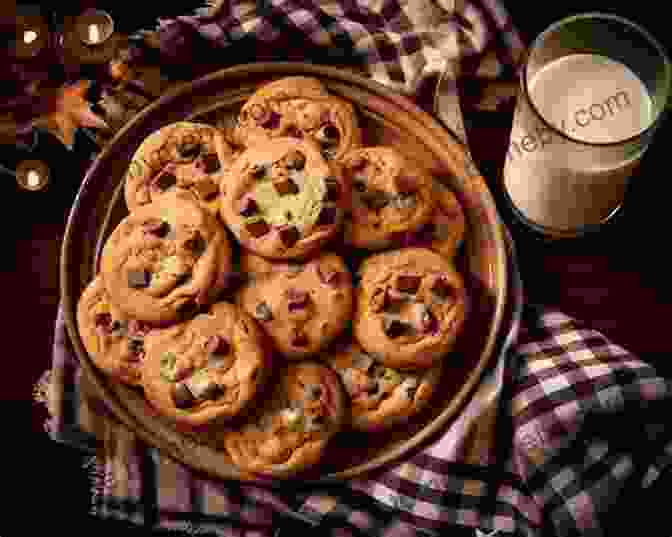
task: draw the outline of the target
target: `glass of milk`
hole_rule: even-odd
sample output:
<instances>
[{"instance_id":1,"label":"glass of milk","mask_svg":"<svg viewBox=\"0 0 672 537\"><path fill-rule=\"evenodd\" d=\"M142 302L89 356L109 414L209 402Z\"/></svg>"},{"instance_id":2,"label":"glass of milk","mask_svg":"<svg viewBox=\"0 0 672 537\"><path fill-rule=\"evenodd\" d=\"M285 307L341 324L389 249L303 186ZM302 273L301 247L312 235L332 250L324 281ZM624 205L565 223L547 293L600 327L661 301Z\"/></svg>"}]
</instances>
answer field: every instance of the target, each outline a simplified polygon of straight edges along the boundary
<instances>
[{"instance_id":1,"label":"glass of milk","mask_svg":"<svg viewBox=\"0 0 672 537\"><path fill-rule=\"evenodd\" d=\"M672 65L662 46L645 30L633 22L611 14L588 13L562 19L545 30L532 44L520 73L520 87L503 174L504 195L519 220L550 238L574 237L599 228L620 210L627 186L664 115L672 84Z\"/></svg>"}]
</instances>

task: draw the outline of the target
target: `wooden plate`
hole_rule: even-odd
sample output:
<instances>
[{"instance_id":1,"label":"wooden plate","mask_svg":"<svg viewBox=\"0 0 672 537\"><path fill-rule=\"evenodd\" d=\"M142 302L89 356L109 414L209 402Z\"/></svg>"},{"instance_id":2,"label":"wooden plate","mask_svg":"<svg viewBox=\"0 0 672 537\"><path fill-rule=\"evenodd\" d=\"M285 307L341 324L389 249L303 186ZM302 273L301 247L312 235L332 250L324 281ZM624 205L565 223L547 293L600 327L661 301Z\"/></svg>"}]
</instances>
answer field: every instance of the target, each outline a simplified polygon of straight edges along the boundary
<instances>
[{"instance_id":1,"label":"wooden plate","mask_svg":"<svg viewBox=\"0 0 672 537\"><path fill-rule=\"evenodd\" d=\"M105 240L127 211L124 201L122 178L135 150L152 131L178 120L193 120L225 125L234 117L245 99L261 84L283 76L304 75L317 77L335 94L352 101L358 108L367 144L387 143L428 166L436 179L443 181L454 190L465 211L468 231L458 265L465 277L470 294L470 314L457 350L447 358L441 389L427 411L407 426L380 434L344 433L337 435L323 463L314 473L302 477L303 481L331 481L359 476L406 456L441 431L456 417L478 383L493 353L502 321L507 294L506 249L495 204L482 177L469 168L462 148L440 124L407 99L368 79L331 67L294 63L269 63L245 65L219 71L165 94L120 130L95 161L86 176L69 217L61 255L61 288L68 332L87 379L98 397L105 401L116 417L148 444L156 446L180 462L218 478L248 480L230 462L214 429L203 433L188 433L179 430L152 410L139 391L111 382L96 369L82 346L76 323L76 305L82 291L95 275L98 254Z\"/></svg>"}]
</instances>

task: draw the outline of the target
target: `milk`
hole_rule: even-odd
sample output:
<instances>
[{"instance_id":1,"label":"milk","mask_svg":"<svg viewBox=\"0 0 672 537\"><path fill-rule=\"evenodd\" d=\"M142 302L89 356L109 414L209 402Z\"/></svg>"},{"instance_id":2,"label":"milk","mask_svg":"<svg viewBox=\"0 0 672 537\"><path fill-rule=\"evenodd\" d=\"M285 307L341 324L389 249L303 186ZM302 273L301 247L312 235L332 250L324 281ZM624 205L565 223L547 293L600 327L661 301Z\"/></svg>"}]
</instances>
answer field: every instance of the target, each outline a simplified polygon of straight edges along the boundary
<instances>
[{"instance_id":1,"label":"milk","mask_svg":"<svg viewBox=\"0 0 672 537\"><path fill-rule=\"evenodd\" d=\"M600 223L621 204L629 176L633 173L643 149L635 143L609 147L588 146L570 141L554 132L536 117L529 104L521 96L516 110L504 172L505 188L515 206L529 219L547 227L567 230ZM652 123L655 113L652 100L641 80L625 65L603 56L588 54L574 54L553 61L540 69L528 83L528 92L531 101L545 120L575 141L601 144L622 141L637 135Z\"/></svg>"}]
</instances>

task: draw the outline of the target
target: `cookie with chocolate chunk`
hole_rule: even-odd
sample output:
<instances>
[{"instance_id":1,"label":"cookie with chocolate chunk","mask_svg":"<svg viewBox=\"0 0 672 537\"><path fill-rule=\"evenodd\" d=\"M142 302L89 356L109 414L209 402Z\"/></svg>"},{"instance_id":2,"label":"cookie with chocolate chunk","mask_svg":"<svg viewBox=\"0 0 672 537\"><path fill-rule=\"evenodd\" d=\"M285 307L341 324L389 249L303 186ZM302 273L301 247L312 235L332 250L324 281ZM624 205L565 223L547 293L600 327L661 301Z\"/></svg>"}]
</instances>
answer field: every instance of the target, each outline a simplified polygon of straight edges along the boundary
<instances>
[{"instance_id":1,"label":"cookie with chocolate chunk","mask_svg":"<svg viewBox=\"0 0 672 537\"><path fill-rule=\"evenodd\" d=\"M213 214L218 214L220 199L219 185L223 174L235 158L233 150L226 141L222 132L211 125L194 122L180 121L165 126L153 132L138 146L125 175L125 199L127 206L131 212L142 206L146 205L168 192L179 191L184 192Z\"/></svg>"},{"instance_id":2,"label":"cookie with chocolate chunk","mask_svg":"<svg viewBox=\"0 0 672 537\"><path fill-rule=\"evenodd\" d=\"M287 263L271 262L253 254L245 253L241 256L241 270L248 275L249 281L238 291L236 301L258 321L263 330L269 335L278 351L289 359L299 359L315 353L324 348L344 330L351 318L353 306L353 288L352 275L342 259L334 253L325 253L302 263L293 262Z\"/></svg>"},{"instance_id":3,"label":"cookie with chocolate chunk","mask_svg":"<svg viewBox=\"0 0 672 537\"><path fill-rule=\"evenodd\" d=\"M318 464L331 439L347 421L347 401L338 377L327 365L312 362L291 363L280 371L272 392L244 426L224 432L224 443L227 452L236 466L247 473L283 478L293 476Z\"/></svg>"},{"instance_id":4,"label":"cookie with chocolate chunk","mask_svg":"<svg viewBox=\"0 0 672 537\"><path fill-rule=\"evenodd\" d=\"M338 160L350 149L360 146L362 142L362 135L354 107L351 103L331 94L320 80L311 77L295 76L280 79L263 85L248 99L241 109L233 135L234 140L238 145L249 146L261 141L281 137L291 137L299 139L308 139L316 143L325 158Z\"/></svg>"},{"instance_id":5,"label":"cookie with chocolate chunk","mask_svg":"<svg viewBox=\"0 0 672 537\"><path fill-rule=\"evenodd\" d=\"M95 366L108 376L116 381L133 386L140 386L141 365L145 355L145 337L153 327L146 323L130 318L111 302L100 276L96 276L84 290L78 302L77 311L77 323L80 336L85 349Z\"/></svg>"},{"instance_id":6,"label":"cookie with chocolate chunk","mask_svg":"<svg viewBox=\"0 0 672 537\"><path fill-rule=\"evenodd\" d=\"M441 362L429 369L414 371L404 371L384 366L374 354L368 354L355 341L324 355L323 359L338 373L349 397L351 412L351 426L357 430L373 432L401 424L416 415L426 407L439 383L441 372Z\"/></svg>"},{"instance_id":7,"label":"cookie with chocolate chunk","mask_svg":"<svg viewBox=\"0 0 672 537\"><path fill-rule=\"evenodd\" d=\"M226 277L231 271L231 248L225 230L215 217L183 193L175 193L161 197L150 204L139 208L121 221L106 241L101 258L101 274L111 301L123 312L135 319L157 323L171 322L184 317L190 311L214 302L226 285Z\"/></svg>"},{"instance_id":8,"label":"cookie with chocolate chunk","mask_svg":"<svg viewBox=\"0 0 672 537\"><path fill-rule=\"evenodd\" d=\"M316 145L312 141L289 138L275 138L250 147L243 152L225 175L220 187L223 195L221 206L221 217L243 246L261 256L276 260L305 258L319 249L338 232L345 211L349 205L350 193L337 168L324 159Z\"/></svg>"},{"instance_id":9,"label":"cookie with chocolate chunk","mask_svg":"<svg viewBox=\"0 0 672 537\"><path fill-rule=\"evenodd\" d=\"M376 146L357 149L348 152L342 159L342 172L346 181L352 185L352 211L345 223L344 241L356 247L375 250L393 246L399 234L418 231L425 225L430 222L436 203L433 191L433 178L416 164L411 162L394 148L385 146Z\"/></svg>"},{"instance_id":10,"label":"cookie with chocolate chunk","mask_svg":"<svg viewBox=\"0 0 672 537\"><path fill-rule=\"evenodd\" d=\"M270 369L268 347L264 340L264 334L252 318L235 305L225 302L217 302L205 313L201 313L189 321L166 328L146 339L146 357L142 364L142 382L147 399L160 413L182 424L196 426L227 420L239 415L257 396L267 379Z\"/></svg>"},{"instance_id":11,"label":"cookie with chocolate chunk","mask_svg":"<svg viewBox=\"0 0 672 537\"><path fill-rule=\"evenodd\" d=\"M357 290L356 311L353 321L354 337L366 351L376 355L385 366L402 369L417 369L428 368L437 364L452 350L465 322L467 297L463 278L448 259L428 249L420 248L403 248L373 255L365 260L360 269L361 281Z\"/></svg>"}]
</instances>

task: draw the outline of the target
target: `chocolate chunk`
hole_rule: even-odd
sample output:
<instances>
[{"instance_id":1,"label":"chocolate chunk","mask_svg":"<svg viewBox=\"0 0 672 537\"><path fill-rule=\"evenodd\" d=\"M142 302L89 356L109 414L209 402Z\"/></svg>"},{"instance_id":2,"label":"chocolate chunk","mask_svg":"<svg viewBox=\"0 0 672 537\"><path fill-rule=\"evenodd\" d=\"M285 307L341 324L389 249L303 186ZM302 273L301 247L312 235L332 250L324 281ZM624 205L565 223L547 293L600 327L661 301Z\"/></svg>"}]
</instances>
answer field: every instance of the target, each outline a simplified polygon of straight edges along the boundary
<instances>
[{"instance_id":1,"label":"chocolate chunk","mask_svg":"<svg viewBox=\"0 0 672 537\"><path fill-rule=\"evenodd\" d=\"M184 247L192 252L196 255L200 255L205 251L207 247L207 243L198 230L196 230L193 236L185 241Z\"/></svg>"},{"instance_id":2,"label":"chocolate chunk","mask_svg":"<svg viewBox=\"0 0 672 537\"><path fill-rule=\"evenodd\" d=\"M314 401L319 399L322 394L322 389L320 385L316 384L308 384L304 386L304 392L306 399Z\"/></svg>"},{"instance_id":3,"label":"chocolate chunk","mask_svg":"<svg viewBox=\"0 0 672 537\"><path fill-rule=\"evenodd\" d=\"M140 354L144 352L144 339L140 337L129 337L128 342L128 349L130 353L135 354Z\"/></svg>"},{"instance_id":4,"label":"chocolate chunk","mask_svg":"<svg viewBox=\"0 0 672 537\"><path fill-rule=\"evenodd\" d=\"M158 220L154 221L148 222L143 225L143 230L147 233L149 233L158 237L162 238L166 236L170 230L170 226L168 222L164 220Z\"/></svg>"},{"instance_id":5,"label":"chocolate chunk","mask_svg":"<svg viewBox=\"0 0 672 537\"><path fill-rule=\"evenodd\" d=\"M323 206L317 218L316 225L331 225L335 223L337 214L337 208L334 206Z\"/></svg>"},{"instance_id":6,"label":"chocolate chunk","mask_svg":"<svg viewBox=\"0 0 672 537\"><path fill-rule=\"evenodd\" d=\"M200 200L205 201L211 200L219 194L219 189L217 185L212 181L208 179L204 179L199 181L194 184L193 188L197 196Z\"/></svg>"},{"instance_id":7,"label":"chocolate chunk","mask_svg":"<svg viewBox=\"0 0 672 537\"><path fill-rule=\"evenodd\" d=\"M184 383L178 383L173 386L172 393L172 398L176 408L181 409L186 409L192 406L195 402L195 398Z\"/></svg>"},{"instance_id":8,"label":"chocolate chunk","mask_svg":"<svg viewBox=\"0 0 672 537\"><path fill-rule=\"evenodd\" d=\"M201 153L202 147L200 143L194 139L189 139L187 140L183 140L178 146L178 151L181 157L186 158L195 158Z\"/></svg>"},{"instance_id":9,"label":"chocolate chunk","mask_svg":"<svg viewBox=\"0 0 672 537\"><path fill-rule=\"evenodd\" d=\"M321 151L321 155L327 160L333 159L336 154L336 146L332 146L331 145L324 147Z\"/></svg>"},{"instance_id":10,"label":"chocolate chunk","mask_svg":"<svg viewBox=\"0 0 672 537\"><path fill-rule=\"evenodd\" d=\"M388 338L394 339L403 335L409 334L412 330L411 325L398 319L390 318L383 318L383 329Z\"/></svg>"},{"instance_id":11,"label":"chocolate chunk","mask_svg":"<svg viewBox=\"0 0 672 537\"><path fill-rule=\"evenodd\" d=\"M273 319L273 315L270 306L264 302L260 302L255 309L255 316L258 320L267 322Z\"/></svg>"},{"instance_id":12,"label":"chocolate chunk","mask_svg":"<svg viewBox=\"0 0 672 537\"><path fill-rule=\"evenodd\" d=\"M444 278L438 278L434 283L431 289L432 292L435 297L443 301L444 301L450 298L452 294L452 288Z\"/></svg>"},{"instance_id":13,"label":"chocolate chunk","mask_svg":"<svg viewBox=\"0 0 672 537\"><path fill-rule=\"evenodd\" d=\"M156 187L162 191L165 191L177 184L177 177L173 173L169 172L162 173L155 179L154 184Z\"/></svg>"},{"instance_id":14,"label":"chocolate chunk","mask_svg":"<svg viewBox=\"0 0 672 537\"><path fill-rule=\"evenodd\" d=\"M390 200L389 196L386 192L379 190L374 190L367 192L363 192L360 196L362 200L370 209L377 210L381 209L388 205Z\"/></svg>"},{"instance_id":15,"label":"chocolate chunk","mask_svg":"<svg viewBox=\"0 0 672 537\"><path fill-rule=\"evenodd\" d=\"M254 199L247 197L243 202L240 209L239 214L242 216L248 217L254 215L258 210L258 205Z\"/></svg>"},{"instance_id":16,"label":"chocolate chunk","mask_svg":"<svg viewBox=\"0 0 672 537\"><path fill-rule=\"evenodd\" d=\"M219 159L217 155L213 153L208 153L202 157L203 169L206 174L211 174L216 172L221 169L221 165Z\"/></svg>"},{"instance_id":17,"label":"chocolate chunk","mask_svg":"<svg viewBox=\"0 0 672 537\"><path fill-rule=\"evenodd\" d=\"M297 194L299 191L298 187L295 182L291 179L288 178L283 180L274 182L274 186L277 193L282 196L290 194Z\"/></svg>"},{"instance_id":18,"label":"chocolate chunk","mask_svg":"<svg viewBox=\"0 0 672 537\"><path fill-rule=\"evenodd\" d=\"M301 331L294 332L294 334L291 342L292 346L299 347L304 347L309 344L309 340L305 332Z\"/></svg>"},{"instance_id":19,"label":"chocolate chunk","mask_svg":"<svg viewBox=\"0 0 672 537\"><path fill-rule=\"evenodd\" d=\"M270 227L265 220L258 220L256 221L247 223L246 228L247 232L251 234L253 237L258 238L266 234L270 231Z\"/></svg>"},{"instance_id":20,"label":"chocolate chunk","mask_svg":"<svg viewBox=\"0 0 672 537\"><path fill-rule=\"evenodd\" d=\"M278 232L281 240L285 247L290 248L298 241L300 237L300 233L298 229L294 226L290 226L282 229Z\"/></svg>"},{"instance_id":21,"label":"chocolate chunk","mask_svg":"<svg viewBox=\"0 0 672 537\"><path fill-rule=\"evenodd\" d=\"M338 142L338 140L340 137L340 132L335 126L331 124L327 124L322 127L318 131L316 135L316 139L323 145L327 146L331 146Z\"/></svg>"},{"instance_id":22,"label":"chocolate chunk","mask_svg":"<svg viewBox=\"0 0 672 537\"><path fill-rule=\"evenodd\" d=\"M262 128L273 129L279 127L280 123L281 115L273 110L269 115L268 113L268 118L264 120L261 124Z\"/></svg>"},{"instance_id":23,"label":"chocolate chunk","mask_svg":"<svg viewBox=\"0 0 672 537\"><path fill-rule=\"evenodd\" d=\"M354 180L353 185L354 189L359 192L362 193L366 192L367 188L367 186L365 182L361 180Z\"/></svg>"},{"instance_id":24,"label":"chocolate chunk","mask_svg":"<svg viewBox=\"0 0 672 537\"><path fill-rule=\"evenodd\" d=\"M262 179L266 177L268 173L269 166L262 164L255 164L252 169L252 174L255 179Z\"/></svg>"},{"instance_id":25,"label":"chocolate chunk","mask_svg":"<svg viewBox=\"0 0 672 537\"><path fill-rule=\"evenodd\" d=\"M128 322L119 320L113 320L109 328L112 335L121 336L125 336L128 332Z\"/></svg>"},{"instance_id":26,"label":"chocolate chunk","mask_svg":"<svg viewBox=\"0 0 672 537\"><path fill-rule=\"evenodd\" d=\"M396 287L399 291L412 294L417 292L421 282L421 277L412 275L399 275L396 280Z\"/></svg>"},{"instance_id":27,"label":"chocolate chunk","mask_svg":"<svg viewBox=\"0 0 672 537\"><path fill-rule=\"evenodd\" d=\"M363 352L357 352L352 355L352 366L356 368L361 370L368 371L374 364L373 358L369 355Z\"/></svg>"},{"instance_id":28,"label":"chocolate chunk","mask_svg":"<svg viewBox=\"0 0 672 537\"><path fill-rule=\"evenodd\" d=\"M200 370L190 377L184 383L193 396L198 400L209 399L216 399L221 393L219 386L212 380L208 376L206 370Z\"/></svg>"},{"instance_id":29,"label":"chocolate chunk","mask_svg":"<svg viewBox=\"0 0 672 537\"><path fill-rule=\"evenodd\" d=\"M325 193L323 201L328 201L335 202L339 199L340 191L339 185L337 180L333 177L329 176L324 179L325 187Z\"/></svg>"},{"instance_id":30,"label":"chocolate chunk","mask_svg":"<svg viewBox=\"0 0 672 537\"><path fill-rule=\"evenodd\" d=\"M180 274L176 274L175 276L176 280L175 285L178 286L184 285L186 283L191 280L191 274L189 273L182 273Z\"/></svg>"},{"instance_id":31,"label":"chocolate chunk","mask_svg":"<svg viewBox=\"0 0 672 537\"><path fill-rule=\"evenodd\" d=\"M206 342L206 349L208 353L212 354L216 354L225 355L229 353L230 349L230 345L225 339L218 335L213 335L208 338Z\"/></svg>"},{"instance_id":32,"label":"chocolate chunk","mask_svg":"<svg viewBox=\"0 0 672 537\"><path fill-rule=\"evenodd\" d=\"M177 312L179 317L183 320L191 317L199 311L200 307L196 300L192 298L187 300L183 302L177 306Z\"/></svg>"},{"instance_id":33,"label":"chocolate chunk","mask_svg":"<svg viewBox=\"0 0 672 537\"><path fill-rule=\"evenodd\" d=\"M289 126L286 130L286 136L291 137L299 139L303 139L303 133L298 127L294 126Z\"/></svg>"},{"instance_id":34,"label":"chocolate chunk","mask_svg":"<svg viewBox=\"0 0 672 537\"><path fill-rule=\"evenodd\" d=\"M151 278L151 274L145 270L140 271L129 271L127 275L129 287L138 289L141 288L145 288L149 286Z\"/></svg>"},{"instance_id":35,"label":"chocolate chunk","mask_svg":"<svg viewBox=\"0 0 672 537\"><path fill-rule=\"evenodd\" d=\"M288 169L301 170L304 168L306 160L304 155L300 152L295 150L286 155L285 159L286 165Z\"/></svg>"},{"instance_id":36,"label":"chocolate chunk","mask_svg":"<svg viewBox=\"0 0 672 537\"><path fill-rule=\"evenodd\" d=\"M94 322L96 326L104 327L109 328L112 322L112 317L110 313L96 313Z\"/></svg>"}]
</instances>

